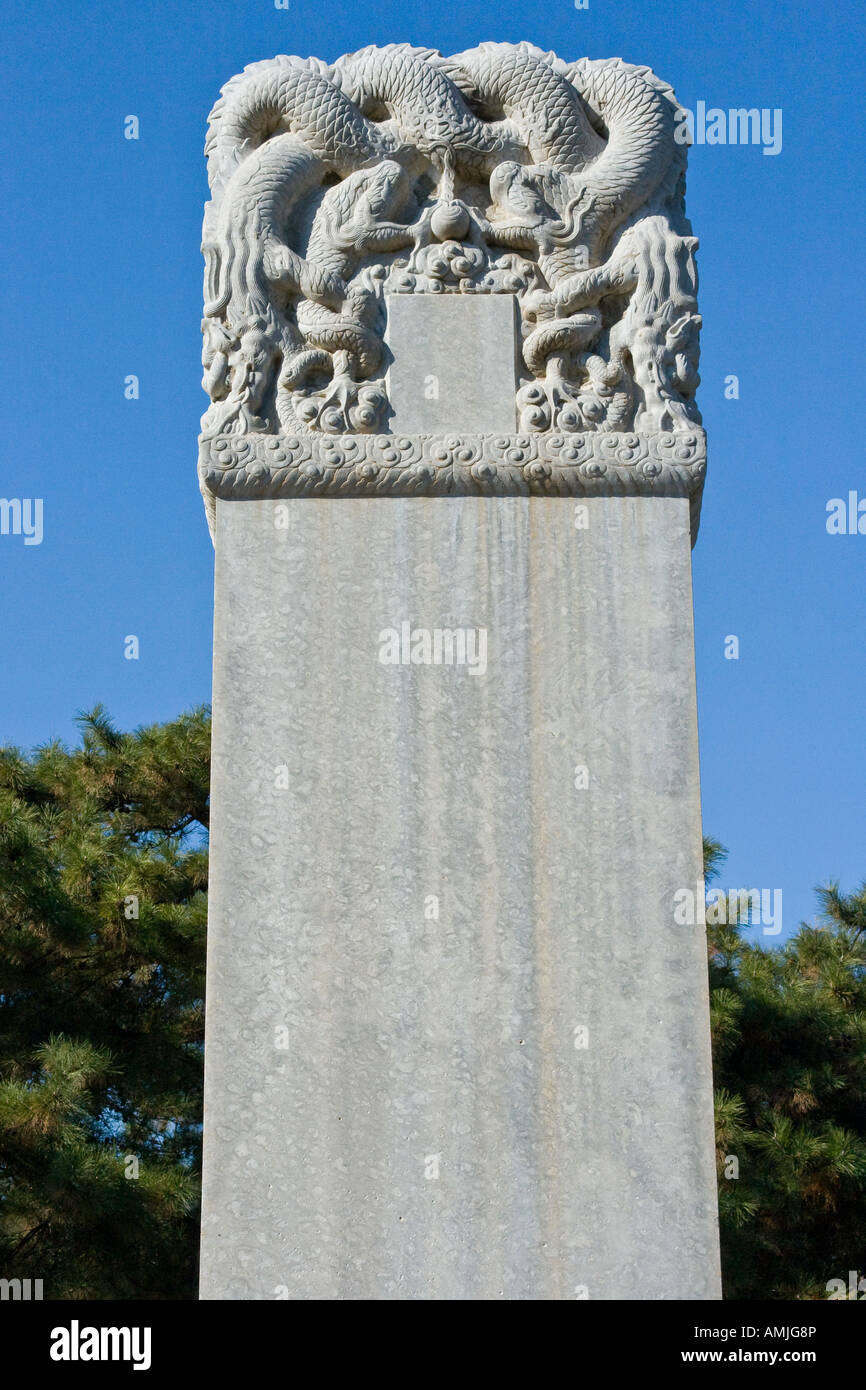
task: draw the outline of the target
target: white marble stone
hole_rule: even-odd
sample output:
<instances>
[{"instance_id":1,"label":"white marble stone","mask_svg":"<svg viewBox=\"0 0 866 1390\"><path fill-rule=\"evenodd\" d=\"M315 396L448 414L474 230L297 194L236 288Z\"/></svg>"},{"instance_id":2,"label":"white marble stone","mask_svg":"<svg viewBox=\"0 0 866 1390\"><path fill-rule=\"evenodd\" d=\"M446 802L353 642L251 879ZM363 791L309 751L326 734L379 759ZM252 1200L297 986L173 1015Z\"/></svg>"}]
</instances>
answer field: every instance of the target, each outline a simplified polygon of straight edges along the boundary
<instances>
[{"instance_id":1,"label":"white marble stone","mask_svg":"<svg viewBox=\"0 0 866 1390\"><path fill-rule=\"evenodd\" d=\"M706 460L698 407L697 245L684 211L685 148L675 137L680 108L668 84L619 58L564 61L529 44L487 44L450 57L402 44L366 48L332 62L284 56L251 65L225 85L209 119L203 367L210 403L203 420L198 473L216 538L213 796L207 1016L202 1296L215 1299L508 1300L716 1298L720 1292L704 929L675 924L675 893L695 886L701 867L690 560Z\"/></svg>"},{"instance_id":2,"label":"white marble stone","mask_svg":"<svg viewBox=\"0 0 866 1390\"><path fill-rule=\"evenodd\" d=\"M705 943L702 929L674 924L674 893L700 877L701 859L688 499L657 497L467 497L217 502L213 803L207 1014L202 1296L209 1299L508 1300L718 1298L719 1279ZM381 664L381 633L406 621L415 628L487 630L486 667Z\"/></svg>"},{"instance_id":3,"label":"white marble stone","mask_svg":"<svg viewBox=\"0 0 866 1390\"><path fill-rule=\"evenodd\" d=\"M393 413L389 427L394 434L478 433L511 434L516 431L517 351L517 312L514 294L466 295L388 295L386 340L392 360L387 373L388 395Z\"/></svg>"},{"instance_id":4,"label":"white marble stone","mask_svg":"<svg viewBox=\"0 0 866 1390\"><path fill-rule=\"evenodd\" d=\"M513 432L582 432L692 433L701 420L694 397L699 380L696 245L684 208L686 146L676 138L683 114L671 88L646 68L611 58L567 62L526 42L486 43L452 56L403 44L367 47L331 62L285 55L251 64L226 84L210 114L206 144L211 200L205 208L202 243L206 263L202 379L211 401L202 423L202 436L378 434L387 431L392 405L397 432ZM509 298L520 322L519 361L508 420L487 424L485 372L512 368L500 317ZM447 387L440 415L414 399L416 378L450 373L467 377L465 393ZM384 330L388 300L399 320L408 315L407 359L389 372ZM424 365L425 322L440 317L435 366Z\"/></svg>"}]
</instances>

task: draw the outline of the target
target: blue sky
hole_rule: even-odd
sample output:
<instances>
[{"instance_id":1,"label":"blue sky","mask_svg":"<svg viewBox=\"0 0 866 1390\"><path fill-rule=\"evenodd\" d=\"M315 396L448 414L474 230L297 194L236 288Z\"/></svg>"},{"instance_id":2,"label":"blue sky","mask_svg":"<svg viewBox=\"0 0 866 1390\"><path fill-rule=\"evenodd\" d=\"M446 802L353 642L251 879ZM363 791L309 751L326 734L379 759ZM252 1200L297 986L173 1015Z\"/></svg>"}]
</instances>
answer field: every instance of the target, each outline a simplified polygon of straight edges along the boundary
<instances>
[{"instance_id":1,"label":"blue sky","mask_svg":"<svg viewBox=\"0 0 866 1390\"><path fill-rule=\"evenodd\" d=\"M265 0L133 4L40 2L8 8L3 24L9 54L2 101L7 150L2 179L5 330L0 348L6 405L1 494L44 499L44 540L38 546L0 535L4 598L0 650L0 740L28 746L56 737L73 740L75 712L101 700L123 727L168 718L210 695L212 552L194 475L200 394L201 208L207 192L202 149L206 116L221 84L244 64L283 51L332 59L365 44L405 40L453 53L485 39L530 40L567 58L618 56L650 66L673 84L684 106L782 108L783 150L767 157L759 146L699 146L691 150L687 206L698 237L704 329L700 401L709 436L710 472L694 566L704 823L731 851L722 884L783 889L785 932L814 913L813 885L835 875L847 889L866 876L863 688L866 535L827 535L827 499L866 491L862 435L850 415L863 396L852 329L862 321L863 101L856 84L864 40L863 6L850 0L830 4L595 0L579 11L571 1L420 6L383 0L350 7L294 0L286 11ZM140 140L122 138L127 114L139 116ZM140 638L140 660L123 658L127 634ZM140 399L124 399L124 377L140 378ZM728 634L739 637L739 661L723 657ZM725 400L724 381L738 376L740 399Z\"/></svg>"}]
</instances>

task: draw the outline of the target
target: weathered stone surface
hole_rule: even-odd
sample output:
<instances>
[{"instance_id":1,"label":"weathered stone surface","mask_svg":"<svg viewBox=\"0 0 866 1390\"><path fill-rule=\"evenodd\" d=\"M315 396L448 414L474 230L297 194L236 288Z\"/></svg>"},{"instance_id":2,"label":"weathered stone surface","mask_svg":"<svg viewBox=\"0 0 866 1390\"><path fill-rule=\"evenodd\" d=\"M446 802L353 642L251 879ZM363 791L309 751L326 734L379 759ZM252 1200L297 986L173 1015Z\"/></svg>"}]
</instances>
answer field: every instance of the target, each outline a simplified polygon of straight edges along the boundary
<instances>
[{"instance_id":1,"label":"weathered stone surface","mask_svg":"<svg viewBox=\"0 0 866 1390\"><path fill-rule=\"evenodd\" d=\"M706 438L702 428L691 432L642 435L603 432L566 436L547 432L530 435L474 435L470 434L305 436L230 435L200 441L199 474L212 531L216 498L251 499L296 497L451 496L462 494L565 496L636 495L689 497L693 543L696 538L706 463Z\"/></svg>"},{"instance_id":2,"label":"weathered stone surface","mask_svg":"<svg viewBox=\"0 0 866 1390\"><path fill-rule=\"evenodd\" d=\"M217 502L213 809L206 1078L202 1296L213 1299L704 1299L719 1295L705 944L701 928L674 925L674 893L701 875L699 790L692 643L688 499L676 497L462 497ZM381 664L383 630L486 629L486 667Z\"/></svg>"},{"instance_id":3,"label":"weathered stone surface","mask_svg":"<svg viewBox=\"0 0 866 1390\"><path fill-rule=\"evenodd\" d=\"M436 435L447 421L448 433L513 434L516 430L515 394L517 387L516 301L513 295L480 295L468 297L426 294L388 296L386 342L393 360L387 374L388 393L393 415L390 423L393 434Z\"/></svg>"},{"instance_id":4,"label":"weathered stone surface","mask_svg":"<svg viewBox=\"0 0 866 1390\"><path fill-rule=\"evenodd\" d=\"M696 244L683 207L685 149L674 136L679 109L672 90L647 70L614 59L565 62L528 44L487 44L450 58L400 43L324 62L285 56L252 65L226 85L210 117L207 144L212 199L205 212L204 386L211 398L200 435L199 474L217 551L202 1291L205 1298L422 1299L714 1298L719 1291L704 931L675 925L674 893L697 884L701 865L689 548L696 529L706 458L699 412Z\"/></svg>"}]
</instances>

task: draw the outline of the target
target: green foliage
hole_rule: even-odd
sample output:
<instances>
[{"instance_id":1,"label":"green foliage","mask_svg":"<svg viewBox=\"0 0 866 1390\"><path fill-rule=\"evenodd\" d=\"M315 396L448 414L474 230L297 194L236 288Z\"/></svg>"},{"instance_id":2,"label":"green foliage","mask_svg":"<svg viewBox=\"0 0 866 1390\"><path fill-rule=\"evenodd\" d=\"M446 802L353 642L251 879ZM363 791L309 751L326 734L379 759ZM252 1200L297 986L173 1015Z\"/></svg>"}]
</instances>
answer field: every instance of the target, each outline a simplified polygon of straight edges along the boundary
<instances>
[{"instance_id":1,"label":"green foliage","mask_svg":"<svg viewBox=\"0 0 866 1390\"><path fill-rule=\"evenodd\" d=\"M708 926L720 1208L725 1296L729 1298L826 1298L829 1279L846 1279L851 1268L866 1273L866 884L846 898L835 884L818 891L823 913L822 926L806 927L784 944L769 950L745 941L738 925ZM724 853L714 844L709 871L717 870Z\"/></svg>"},{"instance_id":2,"label":"green foliage","mask_svg":"<svg viewBox=\"0 0 866 1390\"><path fill-rule=\"evenodd\" d=\"M202 708L171 723L120 734L100 707L82 719L82 746L70 752L55 742L27 756L14 749L0 750L0 1268L5 1277L41 1278L49 1298L174 1298L195 1296L207 865L206 846L210 734L208 712Z\"/></svg>"}]
</instances>

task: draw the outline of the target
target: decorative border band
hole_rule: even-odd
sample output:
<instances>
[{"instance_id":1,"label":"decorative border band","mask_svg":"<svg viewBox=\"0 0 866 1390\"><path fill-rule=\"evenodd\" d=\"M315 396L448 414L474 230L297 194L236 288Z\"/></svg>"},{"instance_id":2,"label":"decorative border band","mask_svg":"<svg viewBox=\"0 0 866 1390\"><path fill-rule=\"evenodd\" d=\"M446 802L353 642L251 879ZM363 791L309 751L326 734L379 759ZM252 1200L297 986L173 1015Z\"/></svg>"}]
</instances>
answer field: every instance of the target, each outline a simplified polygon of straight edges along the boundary
<instances>
[{"instance_id":1,"label":"decorative border band","mask_svg":"<svg viewBox=\"0 0 866 1390\"><path fill-rule=\"evenodd\" d=\"M316 435L302 436L259 434L219 435L200 439L199 474L203 495L229 500L325 496L347 498L383 496L528 495L557 496L628 495L688 496L692 501L692 535L696 536L701 493L706 469L706 436L699 426L686 431L648 434L610 433L507 435Z\"/></svg>"}]
</instances>

